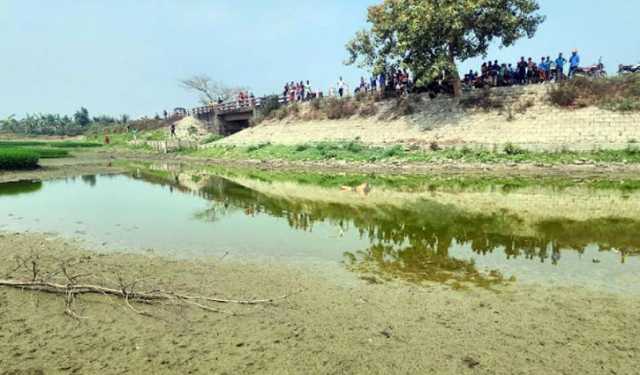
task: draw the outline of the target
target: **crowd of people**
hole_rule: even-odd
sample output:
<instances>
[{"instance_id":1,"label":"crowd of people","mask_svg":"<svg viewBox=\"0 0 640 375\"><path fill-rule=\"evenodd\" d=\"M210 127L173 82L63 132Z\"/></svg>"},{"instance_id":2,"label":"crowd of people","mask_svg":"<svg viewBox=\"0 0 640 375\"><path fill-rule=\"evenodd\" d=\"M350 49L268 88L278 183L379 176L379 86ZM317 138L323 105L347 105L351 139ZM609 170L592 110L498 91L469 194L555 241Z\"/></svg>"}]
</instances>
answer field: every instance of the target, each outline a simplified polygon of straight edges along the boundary
<instances>
[{"instance_id":1,"label":"crowd of people","mask_svg":"<svg viewBox=\"0 0 640 375\"><path fill-rule=\"evenodd\" d=\"M354 91L355 94L361 93L376 92L380 94L388 92L394 92L399 96L406 94L410 91L413 85L413 82L407 70L393 69L388 72L383 72L377 75L372 76L368 81L363 77L361 77L360 84Z\"/></svg>"},{"instance_id":2,"label":"crowd of people","mask_svg":"<svg viewBox=\"0 0 640 375\"><path fill-rule=\"evenodd\" d=\"M568 59L560 52L557 58L552 60L550 56L544 56L537 62L530 57L526 60L523 56L516 64L500 62L496 60L483 63L479 71L470 70L463 78L464 87L495 87L533 84L571 79L579 69L580 57L577 50L573 50ZM406 95L413 90L414 83L407 69L391 69L368 78L361 77L359 84L353 89L353 94L366 93L375 93L382 96L392 93L398 96ZM323 92L312 88L309 80L296 82L292 81L285 84L282 93L282 101L286 103L301 102L323 97ZM350 87L340 76L338 82L329 88L328 96L341 98L350 94ZM252 93L242 91L237 94L236 103L240 107L256 105L256 99ZM218 106L225 103L220 97L217 102ZM212 101L209 105L217 105Z\"/></svg>"},{"instance_id":3,"label":"crowd of people","mask_svg":"<svg viewBox=\"0 0 640 375\"><path fill-rule=\"evenodd\" d=\"M282 95L286 102L298 102L310 100L322 96L322 93L318 91L314 91L312 88L309 80L305 81L301 81L297 83L293 81L285 84Z\"/></svg>"},{"instance_id":4,"label":"crowd of people","mask_svg":"<svg viewBox=\"0 0 640 375\"><path fill-rule=\"evenodd\" d=\"M542 57L539 62L534 61L530 56L527 60L524 56L514 65L510 63L501 63L497 60L483 63L480 72L471 70L464 77L463 81L466 86L471 87L485 87L489 86L494 87L542 83L552 81L561 81L568 78L572 79L580 65L580 58L577 50L573 50L572 54L568 61L561 52L556 59L552 60L550 56ZM565 76L565 67L568 66L568 74Z\"/></svg>"}]
</instances>

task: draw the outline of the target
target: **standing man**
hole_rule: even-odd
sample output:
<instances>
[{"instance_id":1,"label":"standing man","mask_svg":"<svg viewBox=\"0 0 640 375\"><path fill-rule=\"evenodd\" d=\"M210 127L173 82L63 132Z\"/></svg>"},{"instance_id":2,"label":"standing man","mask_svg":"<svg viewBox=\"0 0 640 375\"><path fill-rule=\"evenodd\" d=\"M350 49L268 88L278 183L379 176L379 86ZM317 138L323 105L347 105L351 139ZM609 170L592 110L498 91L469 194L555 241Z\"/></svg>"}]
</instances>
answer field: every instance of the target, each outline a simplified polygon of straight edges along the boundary
<instances>
[{"instance_id":1,"label":"standing man","mask_svg":"<svg viewBox=\"0 0 640 375\"><path fill-rule=\"evenodd\" d=\"M172 123L170 127L170 133L172 138L176 136L175 129L176 131L175 123Z\"/></svg>"},{"instance_id":2,"label":"standing man","mask_svg":"<svg viewBox=\"0 0 640 375\"><path fill-rule=\"evenodd\" d=\"M384 94L386 87L386 77L385 72L381 72L378 77L378 92L382 95Z\"/></svg>"},{"instance_id":3,"label":"standing man","mask_svg":"<svg viewBox=\"0 0 640 375\"><path fill-rule=\"evenodd\" d=\"M580 62L580 58L578 54L578 50L574 49L572 52L572 57L571 55L570 60L569 79L571 79L574 77L575 73L578 69Z\"/></svg>"},{"instance_id":4,"label":"standing man","mask_svg":"<svg viewBox=\"0 0 640 375\"><path fill-rule=\"evenodd\" d=\"M567 62L562 53L559 53L559 57L556 60L556 81L560 81L564 80L564 64Z\"/></svg>"},{"instance_id":5,"label":"standing man","mask_svg":"<svg viewBox=\"0 0 640 375\"><path fill-rule=\"evenodd\" d=\"M342 77L339 77L339 80L337 84L338 90L338 94L340 98L342 98L344 94L345 88L346 87L345 82L344 82Z\"/></svg>"},{"instance_id":6,"label":"standing man","mask_svg":"<svg viewBox=\"0 0 640 375\"><path fill-rule=\"evenodd\" d=\"M518 84L525 84L526 82L527 74L526 76L527 70L527 63L524 56L523 55L517 65Z\"/></svg>"}]
</instances>

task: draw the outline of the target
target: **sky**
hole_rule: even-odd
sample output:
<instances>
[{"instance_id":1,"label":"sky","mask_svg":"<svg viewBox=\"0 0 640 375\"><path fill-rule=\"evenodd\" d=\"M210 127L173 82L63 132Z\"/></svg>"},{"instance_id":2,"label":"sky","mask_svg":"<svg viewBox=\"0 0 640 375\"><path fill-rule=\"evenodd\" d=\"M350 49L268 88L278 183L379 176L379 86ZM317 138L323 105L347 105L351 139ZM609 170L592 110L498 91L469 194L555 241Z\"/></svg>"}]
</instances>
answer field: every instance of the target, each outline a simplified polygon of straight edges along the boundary
<instances>
[{"instance_id":1,"label":"sky","mask_svg":"<svg viewBox=\"0 0 640 375\"><path fill-rule=\"evenodd\" d=\"M354 86L365 72L342 64L347 56L344 46L356 31L366 26L366 8L379 0L57 0L0 0L0 119L13 114L20 118L29 113L52 113L71 114L83 105L93 114L148 116L178 107L192 107L198 104L197 97L181 88L178 81L200 73L230 85L248 86L257 95L280 93L286 81L310 80L313 87L325 90L342 76ZM540 0L541 12L548 17L534 38L521 40L510 48L491 47L488 58L513 63L521 56L539 58L543 55L555 56L561 51L567 54L574 48L579 49L584 64L596 63L600 55L610 72L615 72L619 63L640 63L640 34L637 27L640 0ZM460 63L461 72L476 69L482 58Z\"/></svg>"}]
</instances>

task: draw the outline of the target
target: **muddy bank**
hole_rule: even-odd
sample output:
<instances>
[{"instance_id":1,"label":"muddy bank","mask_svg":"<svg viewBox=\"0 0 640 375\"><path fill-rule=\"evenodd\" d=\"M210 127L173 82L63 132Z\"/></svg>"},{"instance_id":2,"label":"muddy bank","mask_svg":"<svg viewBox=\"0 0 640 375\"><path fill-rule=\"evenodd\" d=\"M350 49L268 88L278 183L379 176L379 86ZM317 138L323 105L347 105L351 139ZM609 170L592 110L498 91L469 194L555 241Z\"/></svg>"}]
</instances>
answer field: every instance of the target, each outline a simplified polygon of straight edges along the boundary
<instances>
[{"instance_id":1,"label":"muddy bank","mask_svg":"<svg viewBox=\"0 0 640 375\"><path fill-rule=\"evenodd\" d=\"M182 163L193 165L213 165L234 168L248 168L260 170L299 171L309 171L335 173L376 173L394 175L448 175L463 174L469 177L478 176L505 176L518 177L554 176L573 178L631 178L640 174L640 165L623 163L595 163L557 164L505 163L440 162L434 163L390 161L364 162L349 162L341 160L306 161L217 159L189 156L173 153L167 154L120 148L104 148L100 149L74 151L74 157L59 159L44 159L40 161L42 168L31 171L0 171L0 182L5 182L29 179L47 179L78 176L82 174L120 172L119 163L131 161Z\"/></svg>"},{"instance_id":2,"label":"muddy bank","mask_svg":"<svg viewBox=\"0 0 640 375\"><path fill-rule=\"evenodd\" d=\"M636 334L640 329L640 299L578 289L555 289L518 285L501 288L498 293L477 289L458 292L433 284L419 286L400 283L368 284L363 281L350 285L342 285L320 275L314 275L302 269L273 264L240 263L217 259L202 259L192 262L137 255L103 255L85 250L75 243L34 234L5 234L0 236L0 271L3 277L13 276L14 256L36 250L48 261L80 255L91 257L90 266L136 277L144 277L186 292L241 298L272 296L299 290L284 301L251 307L221 306L236 312L237 316L211 313L189 308L136 306L153 313L154 318L139 316L115 299L83 296L77 303L77 312L89 318L78 322L64 315L64 300L58 297L0 288L0 373L17 373L40 370L46 373L296 373L366 373L513 374L566 373L599 374L605 373L632 374L636 372L640 345Z\"/></svg>"}]
</instances>

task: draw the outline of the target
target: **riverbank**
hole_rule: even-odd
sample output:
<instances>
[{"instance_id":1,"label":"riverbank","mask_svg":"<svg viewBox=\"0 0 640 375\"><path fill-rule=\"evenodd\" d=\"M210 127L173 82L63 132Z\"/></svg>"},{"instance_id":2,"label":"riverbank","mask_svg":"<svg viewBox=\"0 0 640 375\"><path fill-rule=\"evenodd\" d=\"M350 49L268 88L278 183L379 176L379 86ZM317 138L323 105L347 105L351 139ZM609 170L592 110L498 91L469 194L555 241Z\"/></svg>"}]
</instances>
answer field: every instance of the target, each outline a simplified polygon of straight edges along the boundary
<instances>
[{"instance_id":1,"label":"riverbank","mask_svg":"<svg viewBox=\"0 0 640 375\"><path fill-rule=\"evenodd\" d=\"M565 150L584 152L596 150L620 150L640 141L640 114L633 110L615 110L589 102L562 107L552 102L550 93L559 86L550 84L467 91L460 99L441 96L432 99L425 95L414 95L406 99L377 101L365 96L335 102L342 111L337 113L326 113L329 109L323 108L322 103L294 104L284 108L273 118L214 143L221 145L246 147L267 144L290 146L328 142L361 142L367 146L388 147L397 146L426 150L431 150L435 147L446 149L501 150L510 144L525 150L541 152L557 152ZM629 89L638 85L632 80L628 80ZM628 103L636 98L629 93ZM580 81L587 85L589 81Z\"/></svg>"},{"instance_id":2,"label":"riverbank","mask_svg":"<svg viewBox=\"0 0 640 375\"><path fill-rule=\"evenodd\" d=\"M339 285L329 279L280 264L255 264L212 259L189 262L156 257L115 254L108 255L90 252L71 242L35 234L4 234L0 238L0 251L6 259L37 249L44 257L89 256L85 269L117 270L121 275L144 275L188 292L238 298L269 297L292 293L288 298L276 303L251 307L225 306L239 315L235 316L168 307L135 306L153 314L152 318L139 315L116 300L104 297L82 297L77 304L77 311L88 318L78 322L64 315L64 298L0 288L1 353L0 366L6 374L24 371L102 373L151 371L155 373L345 373L425 373L536 374L545 372L595 374L608 373L633 374L640 350L635 334L640 328L640 299L599 293L578 288L544 288L532 286L502 287L498 293L480 289L456 291L437 285L418 286L400 283ZM15 263L3 263L3 273Z\"/></svg>"},{"instance_id":3,"label":"riverbank","mask_svg":"<svg viewBox=\"0 0 640 375\"><path fill-rule=\"evenodd\" d=\"M640 172L640 164L622 160L610 162L596 162L592 160L574 160L575 155L566 156L565 163L550 163L532 162L525 160L517 161L484 162L468 160L443 159L435 161L417 161L409 162L392 158L378 161L326 159L322 160L294 160L262 158L249 154L232 157L217 157L203 156L189 152L165 154L121 147L104 147L99 149L81 150L74 150L71 157L56 159L44 159L40 161L41 167L33 170L19 171L0 171L0 182L36 179L62 178L99 173L118 173L122 171L121 164L130 161L180 163L196 165L288 172L300 172L309 171L333 173L351 173L405 175L464 175L470 177L484 176L511 177L563 177L575 179L596 178L606 178L622 180L636 178Z\"/></svg>"}]
</instances>

